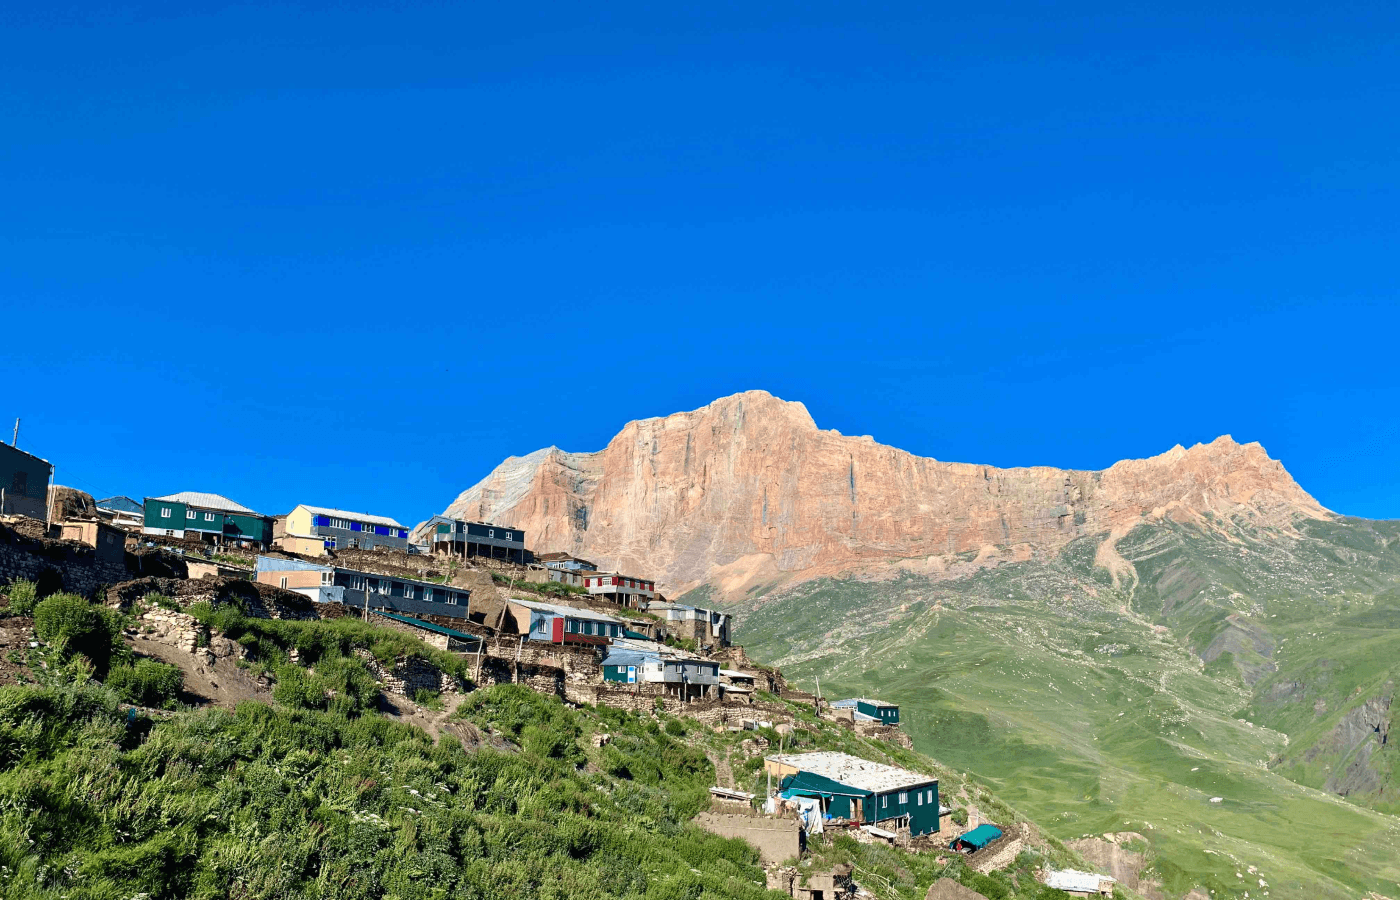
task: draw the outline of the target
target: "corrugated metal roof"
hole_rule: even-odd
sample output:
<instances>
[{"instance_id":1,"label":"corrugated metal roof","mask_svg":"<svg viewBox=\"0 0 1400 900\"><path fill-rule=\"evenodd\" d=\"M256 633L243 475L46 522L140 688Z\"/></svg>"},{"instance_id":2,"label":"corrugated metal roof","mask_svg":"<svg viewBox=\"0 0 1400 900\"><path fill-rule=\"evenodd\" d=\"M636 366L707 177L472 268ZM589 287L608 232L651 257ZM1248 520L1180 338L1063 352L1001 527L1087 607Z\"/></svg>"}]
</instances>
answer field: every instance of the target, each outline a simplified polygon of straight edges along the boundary
<instances>
[{"instance_id":1,"label":"corrugated metal roof","mask_svg":"<svg viewBox=\"0 0 1400 900\"><path fill-rule=\"evenodd\" d=\"M898 704L895 704L868 698L851 698L835 701L830 704L832 708L854 708L857 703L865 703L876 707L887 708L898 708Z\"/></svg>"},{"instance_id":2,"label":"corrugated metal roof","mask_svg":"<svg viewBox=\"0 0 1400 900\"><path fill-rule=\"evenodd\" d=\"M392 518L329 508L319 507L301 504L301 507L314 514L338 517L371 524L391 526L397 528L405 528L402 524Z\"/></svg>"},{"instance_id":3,"label":"corrugated metal roof","mask_svg":"<svg viewBox=\"0 0 1400 900\"><path fill-rule=\"evenodd\" d=\"M595 612L589 609L530 601L512 598L509 602L524 606L529 609L552 614L584 618L596 621L605 621L625 625L625 621L605 613Z\"/></svg>"},{"instance_id":4,"label":"corrugated metal roof","mask_svg":"<svg viewBox=\"0 0 1400 900\"><path fill-rule=\"evenodd\" d=\"M807 753L770 756L765 759L824 777L842 784L877 793L938 782L936 777L912 772L898 767L872 762L839 752L819 751Z\"/></svg>"},{"instance_id":5,"label":"corrugated metal roof","mask_svg":"<svg viewBox=\"0 0 1400 900\"><path fill-rule=\"evenodd\" d=\"M1065 870L1055 871L1047 871L1045 883L1047 887L1064 891L1098 893L1101 889L1102 882L1114 883L1115 879L1109 876L1075 870Z\"/></svg>"},{"instance_id":6,"label":"corrugated metal roof","mask_svg":"<svg viewBox=\"0 0 1400 900\"><path fill-rule=\"evenodd\" d=\"M979 850L1002 836L1003 833L1001 829L991 824L982 824L959 836L953 843L966 842Z\"/></svg>"},{"instance_id":7,"label":"corrugated metal roof","mask_svg":"<svg viewBox=\"0 0 1400 900\"><path fill-rule=\"evenodd\" d=\"M655 663L661 660L657 655L631 650L614 650L603 660L602 665L613 666L619 666L640 665L649 662Z\"/></svg>"},{"instance_id":8,"label":"corrugated metal roof","mask_svg":"<svg viewBox=\"0 0 1400 900\"><path fill-rule=\"evenodd\" d=\"M181 492L175 494L152 498L161 501L183 503L187 505L208 509L253 515L258 515L256 512L221 495L201 492Z\"/></svg>"},{"instance_id":9,"label":"corrugated metal roof","mask_svg":"<svg viewBox=\"0 0 1400 900\"><path fill-rule=\"evenodd\" d=\"M430 631L462 640L475 641L480 639L475 636L426 621L387 612L379 609L372 610L375 614Z\"/></svg>"}]
</instances>

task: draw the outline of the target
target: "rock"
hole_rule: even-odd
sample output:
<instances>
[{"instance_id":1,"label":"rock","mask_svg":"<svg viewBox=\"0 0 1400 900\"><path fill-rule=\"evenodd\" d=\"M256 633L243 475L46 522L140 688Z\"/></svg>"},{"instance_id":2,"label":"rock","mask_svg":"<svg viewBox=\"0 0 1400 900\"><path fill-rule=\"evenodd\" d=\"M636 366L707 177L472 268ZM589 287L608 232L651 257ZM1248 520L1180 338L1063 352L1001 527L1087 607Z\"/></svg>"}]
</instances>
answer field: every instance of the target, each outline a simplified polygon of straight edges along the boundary
<instances>
[{"instance_id":1,"label":"rock","mask_svg":"<svg viewBox=\"0 0 1400 900\"><path fill-rule=\"evenodd\" d=\"M1079 536L1109 532L1120 536L1146 516L1199 521L1206 512L1226 518L1247 509L1259 523L1329 515L1258 443L1240 445L1228 436L1147 459L1122 461L1099 473L1042 467L1008 469L935 461L866 440L819 429L803 405L755 390L720 399L699 410L628 423L601 452L571 454L553 447L508 460L449 505L444 514L524 529L535 552L566 551L627 572L654 576L668 594L714 579L732 596L775 578L804 579L897 561L936 572L961 562L950 554L979 552L978 565L994 565L1029 552L1032 543L1048 554ZM1115 576L1132 568L1114 552L1111 537L1098 556Z\"/></svg>"}]
</instances>

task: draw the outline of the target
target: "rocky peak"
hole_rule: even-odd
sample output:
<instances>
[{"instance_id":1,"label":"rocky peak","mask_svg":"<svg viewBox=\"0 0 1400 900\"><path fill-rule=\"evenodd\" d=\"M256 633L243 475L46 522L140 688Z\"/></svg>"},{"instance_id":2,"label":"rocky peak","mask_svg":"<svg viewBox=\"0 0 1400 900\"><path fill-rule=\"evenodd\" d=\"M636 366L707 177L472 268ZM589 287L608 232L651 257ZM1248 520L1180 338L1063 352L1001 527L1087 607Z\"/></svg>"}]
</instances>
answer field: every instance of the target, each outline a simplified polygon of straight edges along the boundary
<instances>
[{"instance_id":1,"label":"rocky peak","mask_svg":"<svg viewBox=\"0 0 1400 900\"><path fill-rule=\"evenodd\" d=\"M1122 529L1147 518L1169 516L1180 520L1243 515L1287 526L1295 518L1329 516L1258 443L1240 444L1227 435L1187 449L1177 446L1154 458L1121 461L1101 472L1039 467L1001 469L976 464L939 462L861 438L820 430L804 406L757 390L718 399L701 409L627 423L602 452L570 453L553 447L510 459L451 503L445 514L524 529L535 552L568 551L635 574L655 577L670 594L710 579L733 591L762 581L799 579L849 570L895 565L935 570L950 553L997 551L1017 555L1054 551L1076 537Z\"/></svg>"}]
</instances>

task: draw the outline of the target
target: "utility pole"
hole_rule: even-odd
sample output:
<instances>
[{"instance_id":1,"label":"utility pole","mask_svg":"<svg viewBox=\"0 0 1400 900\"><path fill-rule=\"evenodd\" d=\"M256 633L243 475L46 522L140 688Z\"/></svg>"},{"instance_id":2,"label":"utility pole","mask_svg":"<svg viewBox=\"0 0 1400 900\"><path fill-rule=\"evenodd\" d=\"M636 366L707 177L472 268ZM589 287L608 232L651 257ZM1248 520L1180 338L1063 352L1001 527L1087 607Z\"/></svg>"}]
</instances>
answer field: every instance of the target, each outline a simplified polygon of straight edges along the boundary
<instances>
[{"instance_id":1,"label":"utility pole","mask_svg":"<svg viewBox=\"0 0 1400 900\"><path fill-rule=\"evenodd\" d=\"M20 418L16 417L12 440L12 447L17 448L17 437L20 424Z\"/></svg>"}]
</instances>

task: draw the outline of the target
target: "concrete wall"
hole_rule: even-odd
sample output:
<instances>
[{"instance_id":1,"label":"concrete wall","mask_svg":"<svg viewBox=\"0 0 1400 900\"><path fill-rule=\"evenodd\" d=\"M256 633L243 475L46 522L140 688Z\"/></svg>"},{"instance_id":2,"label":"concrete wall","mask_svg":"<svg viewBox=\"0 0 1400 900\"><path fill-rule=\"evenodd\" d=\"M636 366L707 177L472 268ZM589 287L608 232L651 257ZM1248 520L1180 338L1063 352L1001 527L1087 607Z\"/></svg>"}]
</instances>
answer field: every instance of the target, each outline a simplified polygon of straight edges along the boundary
<instances>
[{"instance_id":1,"label":"concrete wall","mask_svg":"<svg viewBox=\"0 0 1400 900\"><path fill-rule=\"evenodd\" d=\"M274 539L274 544L288 552L308 556L321 556L326 555L326 550L322 539L317 537L309 537L293 535L284 535Z\"/></svg>"},{"instance_id":2,"label":"concrete wall","mask_svg":"<svg viewBox=\"0 0 1400 900\"><path fill-rule=\"evenodd\" d=\"M701 828L724 837L742 839L756 847L763 862L773 864L799 856L802 848L800 825L796 819L777 818L706 811L699 814L693 822Z\"/></svg>"},{"instance_id":3,"label":"concrete wall","mask_svg":"<svg viewBox=\"0 0 1400 900\"><path fill-rule=\"evenodd\" d=\"M22 515L38 519L48 519L48 490L53 471L51 464L37 457L0 442L0 490L4 491L3 505L0 514L9 515Z\"/></svg>"}]
</instances>

